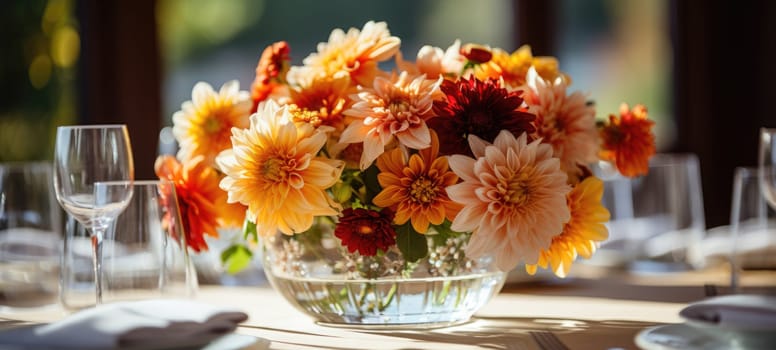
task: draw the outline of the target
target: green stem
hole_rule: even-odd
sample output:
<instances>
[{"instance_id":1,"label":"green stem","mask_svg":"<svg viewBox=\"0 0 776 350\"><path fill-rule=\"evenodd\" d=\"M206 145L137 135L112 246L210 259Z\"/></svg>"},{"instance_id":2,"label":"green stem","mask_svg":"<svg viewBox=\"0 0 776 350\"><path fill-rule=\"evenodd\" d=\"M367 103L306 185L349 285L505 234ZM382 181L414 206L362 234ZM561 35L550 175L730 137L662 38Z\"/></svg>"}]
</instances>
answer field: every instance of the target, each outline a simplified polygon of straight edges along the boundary
<instances>
[{"instance_id":1,"label":"green stem","mask_svg":"<svg viewBox=\"0 0 776 350\"><path fill-rule=\"evenodd\" d=\"M364 288L362 288L359 296L358 303L359 309L364 303L367 295L372 289L372 285L371 283L367 283Z\"/></svg>"},{"instance_id":2,"label":"green stem","mask_svg":"<svg viewBox=\"0 0 776 350\"><path fill-rule=\"evenodd\" d=\"M380 303L379 311L384 311L392 302L397 291L398 284L394 282L391 287L388 293L387 298L384 303Z\"/></svg>"},{"instance_id":3,"label":"green stem","mask_svg":"<svg viewBox=\"0 0 776 350\"><path fill-rule=\"evenodd\" d=\"M456 299L454 305L456 307L458 307L460 303L464 298L463 298L467 292L467 289L463 287L463 282L459 280L455 283L456 285L458 290L456 294Z\"/></svg>"},{"instance_id":4,"label":"green stem","mask_svg":"<svg viewBox=\"0 0 776 350\"><path fill-rule=\"evenodd\" d=\"M451 281L447 280L446 279L443 283L443 287L441 293L438 295L437 300L437 304L442 304L446 301L445 300L449 294L451 283Z\"/></svg>"},{"instance_id":5,"label":"green stem","mask_svg":"<svg viewBox=\"0 0 776 350\"><path fill-rule=\"evenodd\" d=\"M338 292L334 291L333 293L332 288L332 284L327 282L326 287L328 298L328 299L331 304L338 312L342 313L344 312L344 308L341 303L342 295L342 289Z\"/></svg>"}]
</instances>

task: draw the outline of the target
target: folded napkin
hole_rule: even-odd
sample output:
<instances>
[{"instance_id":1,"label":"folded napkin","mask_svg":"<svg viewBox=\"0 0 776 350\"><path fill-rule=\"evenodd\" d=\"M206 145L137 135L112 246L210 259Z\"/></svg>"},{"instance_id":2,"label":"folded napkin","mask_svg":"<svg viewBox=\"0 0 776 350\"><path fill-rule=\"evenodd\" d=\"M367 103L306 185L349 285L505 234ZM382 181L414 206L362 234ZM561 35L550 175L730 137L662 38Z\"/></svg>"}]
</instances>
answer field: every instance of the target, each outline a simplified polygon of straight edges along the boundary
<instances>
[{"instance_id":1,"label":"folded napkin","mask_svg":"<svg viewBox=\"0 0 776 350\"><path fill-rule=\"evenodd\" d=\"M772 227L750 227L754 225L747 224L739 229L739 237L733 237L730 226L721 226L709 229L701 242L698 250L703 254L708 263L727 262L733 252L733 247L736 247L737 264L743 269L776 269L776 230Z\"/></svg>"},{"instance_id":2,"label":"folded napkin","mask_svg":"<svg viewBox=\"0 0 776 350\"><path fill-rule=\"evenodd\" d=\"M246 320L248 315L240 311L187 300L172 300L166 299L116 303L106 304L77 312L60 321L50 324L12 329L0 333L0 343L14 349L40 348L105 349L150 349L181 348L201 346L223 335L234 331L239 323Z\"/></svg>"},{"instance_id":3,"label":"folded napkin","mask_svg":"<svg viewBox=\"0 0 776 350\"><path fill-rule=\"evenodd\" d=\"M711 298L691 304L680 311L680 316L691 323L699 323L731 330L765 332L776 332L776 296L754 295L731 295Z\"/></svg>"}]
</instances>

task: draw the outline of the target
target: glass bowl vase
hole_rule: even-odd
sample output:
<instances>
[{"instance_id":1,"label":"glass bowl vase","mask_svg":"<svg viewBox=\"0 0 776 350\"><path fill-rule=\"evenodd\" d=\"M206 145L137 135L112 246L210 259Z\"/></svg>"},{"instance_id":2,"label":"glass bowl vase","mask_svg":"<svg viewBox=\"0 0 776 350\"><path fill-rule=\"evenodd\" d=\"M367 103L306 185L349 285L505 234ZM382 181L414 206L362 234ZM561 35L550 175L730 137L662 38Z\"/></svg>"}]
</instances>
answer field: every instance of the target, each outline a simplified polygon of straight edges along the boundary
<instances>
[{"instance_id":1,"label":"glass bowl vase","mask_svg":"<svg viewBox=\"0 0 776 350\"><path fill-rule=\"evenodd\" d=\"M428 254L416 261L407 261L396 246L374 256L361 256L358 252L350 253L333 234L333 224L317 224L309 231L291 236L280 234L264 239L263 263L265 272L272 286L295 307L313 318L320 324L332 326L367 328L436 328L466 322L502 288L506 274L497 269L491 258L468 259L463 252L469 235L426 235Z\"/></svg>"}]
</instances>

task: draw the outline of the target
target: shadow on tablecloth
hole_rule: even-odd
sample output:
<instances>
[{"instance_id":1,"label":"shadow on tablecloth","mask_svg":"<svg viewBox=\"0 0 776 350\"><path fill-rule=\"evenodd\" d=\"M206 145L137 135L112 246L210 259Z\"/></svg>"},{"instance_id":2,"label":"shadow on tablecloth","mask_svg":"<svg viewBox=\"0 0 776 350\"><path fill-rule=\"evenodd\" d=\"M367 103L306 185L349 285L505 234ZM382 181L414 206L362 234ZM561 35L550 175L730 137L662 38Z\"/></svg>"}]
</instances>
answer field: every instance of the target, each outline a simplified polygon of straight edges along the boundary
<instances>
[{"instance_id":1,"label":"shadow on tablecloth","mask_svg":"<svg viewBox=\"0 0 776 350\"><path fill-rule=\"evenodd\" d=\"M610 349L614 348L635 349L634 338L638 332L647 327L657 325L658 323L612 320L598 321L546 318L485 317L475 317L472 322L457 326L433 330L417 331L358 331L361 333L386 336L402 338L396 342L404 343L408 340L417 341L420 346L416 349L427 348L423 345L434 344L436 348L445 343L449 349L467 348L471 346L483 349L505 350L518 349L539 349L530 333L538 331L552 331L569 349ZM411 347L404 347L403 350L415 349Z\"/></svg>"}]
</instances>

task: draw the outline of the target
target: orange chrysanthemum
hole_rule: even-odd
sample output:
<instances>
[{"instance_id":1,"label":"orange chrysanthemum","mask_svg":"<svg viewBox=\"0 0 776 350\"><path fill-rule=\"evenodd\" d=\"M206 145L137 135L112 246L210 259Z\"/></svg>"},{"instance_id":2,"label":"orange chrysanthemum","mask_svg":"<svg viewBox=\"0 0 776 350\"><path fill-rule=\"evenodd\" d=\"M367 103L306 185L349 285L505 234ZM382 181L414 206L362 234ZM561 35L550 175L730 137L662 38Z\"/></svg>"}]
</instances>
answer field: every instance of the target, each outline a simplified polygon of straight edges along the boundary
<instances>
[{"instance_id":1,"label":"orange chrysanthemum","mask_svg":"<svg viewBox=\"0 0 776 350\"><path fill-rule=\"evenodd\" d=\"M610 115L608 124L603 125L600 129L600 134L603 141L602 149L599 155L603 160L612 161L622 175L630 177L645 175L648 171L650 158L656 152L655 137L651 130L655 122L648 119L646 108L642 105L637 105L631 110L627 104L621 104L620 109L620 117Z\"/></svg>"},{"instance_id":2,"label":"orange chrysanthemum","mask_svg":"<svg viewBox=\"0 0 776 350\"><path fill-rule=\"evenodd\" d=\"M437 136L433 132L431 146L412 155L408 161L404 152L399 147L387 152L377 159L377 165L380 170L378 180L383 189L373 200L373 203L381 207L390 208L396 212L394 222L399 225L405 224L409 220L415 230L420 233L426 233L430 224L439 225L446 219L452 221L462 206L450 200L445 189L458 181L458 176L449 170L447 157L438 157L439 146Z\"/></svg>"},{"instance_id":3,"label":"orange chrysanthemum","mask_svg":"<svg viewBox=\"0 0 776 350\"><path fill-rule=\"evenodd\" d=\"M538 127L537 134L543 141L552 145L555 156L561 159L561 168L570 175L579 176L580 170L579 165L587 165L597 160L598 146L598 133L596 127L594 107L588 105L585 96L578 91L567 95L567 82L562 76L550 82L539 76L534 68L530 68L527 77L528 88L525 100L529 107L528 111L536 115Z\"/></svg>"},{"instance_id":4,"label":"orange chrysanthemum","mask_svg":"<svg viewBox=\"0 0 776 350\"><path fill-rule=\"evenodd\" d=\"M463 181L446 189L450 198L464 206L452 223L451 229L460 232L473 232L465 251L467 256L475 259L492 253L497 267L503 271L509 271L521 261L531 264L538 262L540 250L549 248L553 237L559 234L570 217L569 210L566 204L566 195L569 190L566 174L560 170L559 159L552 157L552 146L536 140L528 144L525 132L516 138L511 132L503 129L491 144L473 135L468 138L475 158L462 155L450 155L450 167Z\"/></svg>"},{"instance_id":5,"label":"orange chrysanthemum","mask_svg":"<svg viewBox=\"0 0 776 350\"><path fill-rule=\"evenodd\" d=\"M256 224L258 232L263 236L273 236L278 230L289 235L305 231L311 227L316 216L333 216L338 214L338 206L325 191L338 181L342 171L344 162L317 156L327 139L326 134L308 124L295 125L287 106L280 107L271 99L259 106L257 113L251 116L249 129L233 129L233 148L222 153L217 159L217 163L226 175L219 186L227 192L229 203L238 202L248 206L247 218Z\"/></svg>"},{"instance_id":6,"label":"orange chrysanthemum","mask_svg":"<svg viewBox=\"0 0 776 350\"><path fill-rule=\"evenodd\" d=\"M174 183L187 244L192 249L198 252L209 248L203 236L218 237L217 227L239 227L244 220L245 208L241 205L227 203L227 194L219 188L220 175L215 169L207 165L202 156L197 156L182 164L173 156L160 156L155 163L155 173L162 179L170 180Z\"/></svg>"},{"instance_id":7,"label":"orange chrysanthemum","mask_svg":"<svg viewBox=\"0 0 776 350\"><path fill-rule=\"evenodd\" d=\"M608 231L604 223L610 219L610 212L601 204L604 188L603 183L600 179L590 176L585 179L573 188L567 196L567 203L572 217L564 226L563 232L552 239L552 243L548 249L542 251L536 264L526 264L526 271L533 276L538 267L547 269L549 265L556 276L567 277L572 264L577 257L590 258L597 248L597 243L608 238Z\"/></svg>"},{"instance_id":8,"label":"orange chrysanthemum","mask_svg":"<svg viewBox=\"0 0 776 350\"><path fill-rule=\"evenodd\" d=\"M224 84L217 93L209 84L202 82L197 83L192 90L192 100L184 102L180 111L173 113L173 133L180 146L177 158L185 162L197 156L203 156L207 165L213 166L215 157L222 151L232 147L230 139L232 127L243 128L248 127L251 104L251 99L248 91L240 91L238 81L234 80Z\"/></svg>"},{"instance_id":9,"label":"orange chrysanthemum","mask_svg":"<svg viewBox=\"0 0 776 350\"><path fill-rule=\"evenodd\" d=\"M333 30L327 43L319 43L317 53L313 53L304 59L305 66L293 76L313 75L317 72L321 72L325 75L332 76L342 73L348 74L357 84L369 86L379 71L378 62L391 58L399 49L400 41L399 37L391 36L386 23L369 21L364 25L363 29L350 28L347 33L340 29Z\"/></svg>"},{"instance_id":10,"label":"orange chrysanthemum","mask_svg":"<svg viewBox=\"0 0 776 350\"><path fill-rule=\"evenodd\" d=\"M294 122L309 124L316 128L322 125L334 127L337 137L344 129L344 111L352 105L352 101L348 96L356 91L350 84L350 79L346 74L338 77L319 76L309 77L299 82L297 86L289 89L289 110L294 117Z\"/></svg>"},{"instance_id":11,"label":"orange chrysanthemum","mask_svg":"<svg viewBox=\"0 0 776 350\"><path fill-rule=\"evenodd\" d=\"M361 169L367 169L377 157L384 152L386 147L396 139L400 145L415 149L428 148L431 140L426 120L433 116L433 101L444 96L438 88L443 78L427 79L423 76L411 77L405 71L391 80L379 77L375 79L373 89L367 89L353 96L355 102L352 108L343 113L354 119L344 131L340 139L340 143L358 143L363 142L363 152L360 162Z\"/></svg>"},{"instance_id":12,"label":"orange chrysanthemum","mask_svg":"<svg viewBox=\"0 0 776 350\"><path fill-rule=\"evenodd\" d=\"M284 41L280 41L268 46L263 52L256 68L256 76L251 88L251 96L253 103L251 111L256 112L258 104L266 99L277 89L284 83L285 75L290 67L290 46Z\"/></svg>"}]
</instances>

